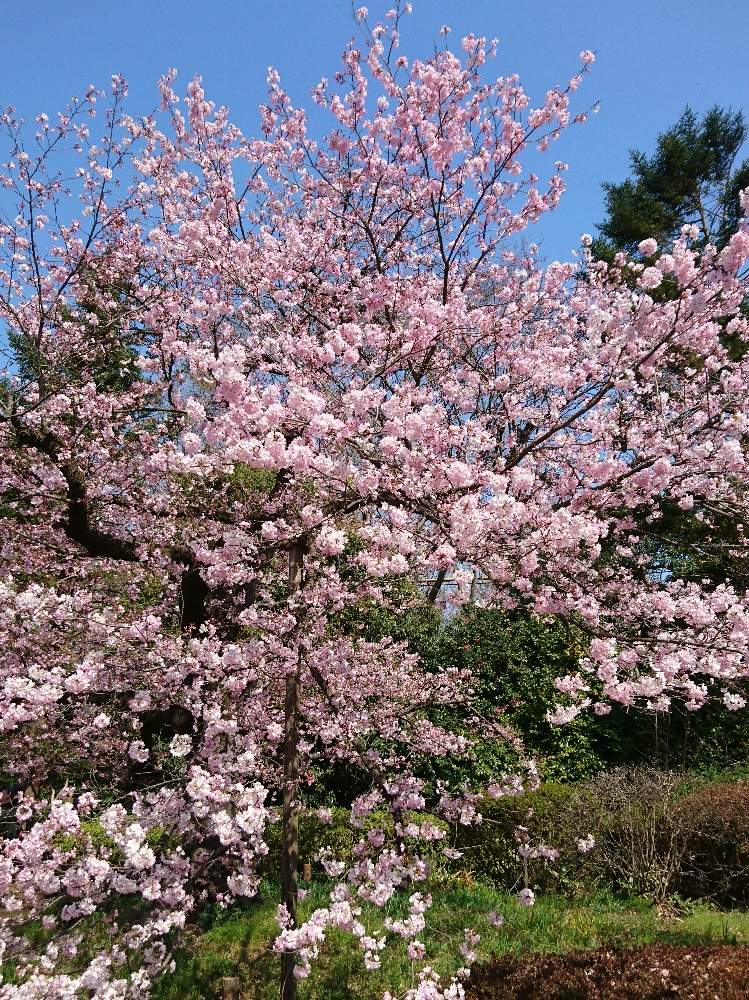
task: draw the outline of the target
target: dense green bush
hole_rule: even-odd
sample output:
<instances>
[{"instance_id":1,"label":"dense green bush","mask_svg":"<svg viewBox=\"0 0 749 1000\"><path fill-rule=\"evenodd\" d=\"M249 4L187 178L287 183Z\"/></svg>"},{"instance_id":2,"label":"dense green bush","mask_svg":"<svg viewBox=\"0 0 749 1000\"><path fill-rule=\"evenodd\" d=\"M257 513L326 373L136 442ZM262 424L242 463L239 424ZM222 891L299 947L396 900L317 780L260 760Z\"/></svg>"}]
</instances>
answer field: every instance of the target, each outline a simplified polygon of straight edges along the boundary
<instances>
[{"instance_id":1,"label":"dense green bush","mask_svg":"<svg viewBox=\"0 0 749 1000\"><path fill-rule=\"evenodd\" d=\"M539 618L521 610L514 612L470 606L445 624L424 651L425 662L471 669L475 678L476 704L479 712L488 719L499 719L520 737L527 750L539 758L543 775L549 780L576 781L599 770L604 765L592 746L596 716L585 716L566 726L553 726L545 717L559 700L554 678L576 671L578 658L584 651L584 637L569 626L551 618ZM472 781L489 780L497 774L497 748L487 741L478 747L478 755L470 776ZM503 744L504 767L513 755L507 756L508 746Z\"/></svg>"},{"instance_id":2,"label":"dense green bush","mask_svg":"<svg viewBox=\"0 0 749 1000\"><path fill-rule=\"evenodd\" d=\"M585 654L587 638L574 624L546 616L534 616L522 607L512 611L469 605L451 618L443 618L411 580L403 576L384 579L383 586L401 608L397 613L368 598L346 609L336 620L336 627L349 634L375 640L388 636L405 643L420 656L426 670L447 666L470 669L474 678L475 709L482 718L500 723L521 740L527 753L537 757L543 778L550 781L577 782L613 767L649 767L663 770L710 769L716 759L729 766L747 764L749 743L749 713L727 713L719 700L695 714L675 697L669 713L654 713L615 704L607 717L584 713L567 726L549 724L547 714L560 700L554 679L577 671L580 656ZM441 780L478 786L517 764L518 750L503 735L481 737L463 710L434 708L433 721L473 738L473 752L465 760L442 758L425 761L418 773L430 782ZM316 773L315 791L321 803L330 800L344 806L364 790L365 778L349 768L332 766ZM341 573L358 573L342 556ZM356 538L352 536L347 556L356 551Z\"/></svg>"},{"instance_id":3,"label":"dense green bush","mask_svg":"<svg viewBox=\"0 0 749 1000\"><path fill-rule=\"evenodd\" d=\"M349 810L337 807L331 810L331 822L324 822L315 813L305 812L299 816L299 848L300 870L305 863L311 864L313 877L318 882L326 876L319 860L321 854L329 849L331 857L349 866L354 860L354 846L371 829L380 828L386 836L386 843L394 844L394 824L392 815L384 811L375 811L366 818L361 828L351 827ZM442 851L450 844L448 824L432 815L411 812L410 819L417 824L428 822L443 831L445 838L425 843L418 841L418 855L429 865L431 882L436 883L444 882L448 878L453 867ZM266 839L269 850L261 865L260 871L262 876L273 879L278 877L281 840L281 824L279 820L268 828ZM406 837L406 849L416 845L416 841Z\"/></svg>"},{"instance_id":4,"label":"dense green bush","mask_svg":"<svg viewBox=\"0 0 749 1000\"><path fill-rule=\"evenodd\" d=\"M690 711L675 697L669 713L654 713L633 707L613 705L609 716L582 715L566 726L550 725L546 714L560 700L554 682L557 677L577 672L579 657L585 653L587 638L572 624L549 617L536 617L522 609L511 611L470 606L448 621L419 648L426 661L469 668L475 673L478 708L487 719L499 716L521 737L527 749L538 757L544 779L556 781L575 782L616 766L650 767L665 771L710 768L719 759L726 766L745 764L749 757L749 712L727 712L718 698L698 712ZM496 764L489 743L480 751L471 778L481 780Z\"/></svg>"},{"instance_id":5,"label":"dense green bush","mask_svg":"<svg viewBox=\"0 0 749 1000\"><path fill-rule=\"evenodd\" d=\"M684 898L709 899L728 905L749 902L749 782L718 778L708 785L699 775L686 775L646 768L617 768L585 781L572 784L546 782L533 792L480 802L481 822L472 826L451 825L424 813L413 816L415 822L429 821L447 833L444 839L425 844L407 840L429 864L431 882L435 885L477 880L511 892L522 886L523 866L517 851L516 828L527 827L532 845L544 844L560 852L555 860L529 859L529 881L535 891L576 895L597 886L628 894L635 893L661 902L676 893ZM381 828L393 843L393 817L381 810L370 815L361 831L351 828L348 809L335 807L329 824L310 812L300 816L299 843L300 864L311 862L315 881L325 877L318 857L328 847L333 857L348 865L354 860L353 845L373 827ZM262 865L262 875L272 879L278 875L281 828L277 822L268 829L269 852ZM587 854L578 851L577 840L587 834L595 837L595 848ZM451 861L443 854L445 846L459 850L461 857Z\"/></svg>"},{"instance_id":6,"label":"dense green bush","mask_svg":"<svg viewBox=\"0 0 749 1000\"><path fill-rule=\"evenodd\" d=\"M749 902L749 783L740 782L730 785L713 785L699 789L678 802L673 813L672 824L684 841L684 852L677 883L678 892L685 897L711 899L725 905L745 904Z\"/></svg>"},{"instance_id":7,"label":"dense green bush","mask_svg":"<svg viewBox=\"0 0 749 1000\"><path fill-rule=\"evenodd\" d=\"M338 859L349 863L353 856L354 835L349 823L349 810L335 807L332 811L332 822L324 823L313 814L303 812L299 819L299 851L300 867L306 863L312 863L322 849L329 846ZM276 822L271 823L267 829L265 838L268 848L268 852L261 865L261 874L265 877L273 879L279 877L279 861L281 853L282 826L279 818ZM315 869L319 873L319 865Z\"/></svg>"},{"instance_id":8,"label":"dense green bush","mask_svg":"<svg viewBox=\"0 0 749 1000\"><path fill-rule=\"evenodd\" d=\"M519 888L522 870L514 834L517 826L527 826L533 844L543 843L560 851L555 861L530 860L530 884L541 892L575 893L598 886L662 901L675 893L687 898L706 898L729 904L749 901L749 783L718 780L708 785L697 775L686 775L646 768L616 768L573 786L547 782L534 792L482 803L483 823L470 827L456 827L455 842L464 855L460 863L463 872L507 890ZM595 849L583 855L577 848L577 839L590 833L595 839Z\"/></svg>"},{"instance_id":9,"label":"dense green bush","mask_svg":"<svg viewBox=\"0 0 749 1000\"><path fill-rule=\"evenodd\" d=\"M560 851L560 857L551 863L538 858L529 861L529 879L534 889L549 892L574 889L579 877L581 866L576 840L580 833L577 821L580 787L548 782L535 791L496 800L486 799L481 806L483 820L480 824L468 827L457 826L455 833L456 847L464 853L460 863L465 872L476 878L489 881L501 888L509 890L520 888L522 884L522 864L518 856L515 830L522 826L528 828L533 844L543 843Z\"/></svg>"}]
</instances>

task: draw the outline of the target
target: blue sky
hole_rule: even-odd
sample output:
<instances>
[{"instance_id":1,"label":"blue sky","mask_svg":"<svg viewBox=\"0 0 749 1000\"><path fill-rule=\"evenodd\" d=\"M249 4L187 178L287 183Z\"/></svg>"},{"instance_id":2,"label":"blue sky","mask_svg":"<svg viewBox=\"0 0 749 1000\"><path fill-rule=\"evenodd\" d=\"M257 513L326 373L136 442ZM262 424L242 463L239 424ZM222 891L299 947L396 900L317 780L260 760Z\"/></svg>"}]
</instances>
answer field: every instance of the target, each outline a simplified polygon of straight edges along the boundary
<instances>
[{"instance_id":1,"label":"blue sky","mask_svg":"<svg viewBox=\"0 0 749 1000\"><path fill-rule=\"evenodd\" d=\"M531 231L547 258L566 257L583 231L591 231L602 214L600 181L624 178L631 146L651 150L657 133L673 123L687 102L699 112L716 102L749 112L749 0L570 0L565 4L542 0L413 0L414 14L404 21L402 51L409 56L429 54L441 24L449 24L456 40L469 31L501 39L492 73L518 72L532 97L567 79L578 67L578 51L591 47L598 59L579 96L580 108L600 99L601 110L587 125L570 130L551 157L569 161L568 192L558 210ZM26 118L42 111L52 114L90 83L105 87L113 73L123 73L130 83L130 108L134 114L150 110L157 102L156 80L168 66L176 66L182 85L195 73L202 74L209 98L230 105L234 119L248 134L257 131L257 106L264 98L266 66L275 65L297 105L307 102L309 89L324 75L333 75L339 54L354 30L349 0L39 0L27 4L5 1L0 12L4 44L0 70L0 105L13 104ZM388 5L368 0L371 13L383 12Z\"/></svg>"}]
</instances>

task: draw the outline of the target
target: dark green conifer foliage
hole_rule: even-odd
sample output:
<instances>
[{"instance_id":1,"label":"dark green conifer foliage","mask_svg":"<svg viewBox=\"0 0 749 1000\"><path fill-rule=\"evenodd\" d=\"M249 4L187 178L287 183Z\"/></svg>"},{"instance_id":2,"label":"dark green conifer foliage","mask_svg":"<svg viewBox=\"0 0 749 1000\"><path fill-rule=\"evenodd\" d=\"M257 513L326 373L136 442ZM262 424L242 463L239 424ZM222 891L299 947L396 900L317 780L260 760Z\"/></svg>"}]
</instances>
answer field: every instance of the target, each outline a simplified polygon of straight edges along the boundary
<instances>
[{"instance_id":1,"label":"dark green conifer foliage","mask_svg":"<svg viewBox=\"0 0 749 1000\"><path fill-rule=\"evenodd\" d=\"M742 148L747 138L747 125L742 112L713 106L700 119L688 106L674 126L658 136L655 152L651 155L635 149L630 154L631 177L619 183L604 183L606 219L597 227L601 235L593 244L594 256L609 260L618 249L636 253L638 243L649 237L655 237L663 248L678 236L681 225L692 223L698 226L700 243L712 242L721 248L736 230L740 215L738 196L741 189L749 185L749 158L741 159Z\"/></svg>"}]
</instances>

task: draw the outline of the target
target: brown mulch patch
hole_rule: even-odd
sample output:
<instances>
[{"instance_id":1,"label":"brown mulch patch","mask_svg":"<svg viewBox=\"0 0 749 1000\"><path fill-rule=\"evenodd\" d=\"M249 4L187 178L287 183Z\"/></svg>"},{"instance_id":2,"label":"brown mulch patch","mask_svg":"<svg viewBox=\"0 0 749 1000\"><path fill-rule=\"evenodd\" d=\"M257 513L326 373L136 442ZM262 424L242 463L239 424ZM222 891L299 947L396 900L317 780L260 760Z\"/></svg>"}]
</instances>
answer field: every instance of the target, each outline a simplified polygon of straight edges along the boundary
<instances>
[{"instance_id":1,"label":"brown mulch patch","mask_svg":"<svg viewBox=\"0 0 749 1000\"><path fill-rule=\"evenodd\" d=\"M694 947L660 944L639 949L627 950L600 949L562 954L531 954L520 957L504 956L474 969L467 994L470 1000L672 1000L676 997L686 1000L749 1000L749 947L727 945Z\"/></svg>"}]
</instances>

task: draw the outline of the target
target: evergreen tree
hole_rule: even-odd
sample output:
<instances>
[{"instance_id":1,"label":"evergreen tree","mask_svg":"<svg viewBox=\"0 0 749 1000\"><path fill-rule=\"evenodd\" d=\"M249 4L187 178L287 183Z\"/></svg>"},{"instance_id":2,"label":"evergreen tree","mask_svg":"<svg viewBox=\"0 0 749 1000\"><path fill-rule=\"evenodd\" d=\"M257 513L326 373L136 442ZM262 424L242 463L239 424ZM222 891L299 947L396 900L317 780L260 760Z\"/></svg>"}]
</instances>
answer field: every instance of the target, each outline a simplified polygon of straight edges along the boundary
<instances>
[{"instance_id":1,"label":"evergreen tree","mask_svg":"<svg viewBox=\"0 0 749 1000\"><path fill-rule=\"evenodd\" d=\"M607 218L597 227L601 235L594 243L594 254L601 259L611 259L616 251L636 252L641 241L654 236L661 247L670 244L685 224L696 224L700 241L722 247L737 229L740 217L739 192L749 184L749 157L739 162L740 153L747 137L747 124L742 112L716 106L707 111L701 119L687 106L674 126L658 136L655 152L650 156L636 149L630 152L632 176L619 183L604 183Z\"/></svg>"}]
</instances>

